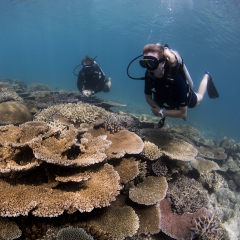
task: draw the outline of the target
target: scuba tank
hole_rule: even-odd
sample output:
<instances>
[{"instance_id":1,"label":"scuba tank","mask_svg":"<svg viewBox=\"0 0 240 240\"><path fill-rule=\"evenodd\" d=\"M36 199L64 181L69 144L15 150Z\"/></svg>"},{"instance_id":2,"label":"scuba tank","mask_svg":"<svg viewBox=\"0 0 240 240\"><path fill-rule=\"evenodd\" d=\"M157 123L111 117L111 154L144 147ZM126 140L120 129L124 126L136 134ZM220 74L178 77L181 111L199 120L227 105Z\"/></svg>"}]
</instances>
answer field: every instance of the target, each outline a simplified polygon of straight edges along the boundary
<instances>
[{"instance_id":1,"label":"scuba tank","mask_svg":"<svg viewBox=\"0 0 240 240\"><path fill-rule=\"evenodd\" d=\"M191 77L186 67L182 58L177 51L170 49L169 48L169 47L165 45L164 51L164 55L168 62L169 68L168 75L174 78L179 71L180 74L192 90L193 90L194 85Z\"/></svg>"}]
</instances>

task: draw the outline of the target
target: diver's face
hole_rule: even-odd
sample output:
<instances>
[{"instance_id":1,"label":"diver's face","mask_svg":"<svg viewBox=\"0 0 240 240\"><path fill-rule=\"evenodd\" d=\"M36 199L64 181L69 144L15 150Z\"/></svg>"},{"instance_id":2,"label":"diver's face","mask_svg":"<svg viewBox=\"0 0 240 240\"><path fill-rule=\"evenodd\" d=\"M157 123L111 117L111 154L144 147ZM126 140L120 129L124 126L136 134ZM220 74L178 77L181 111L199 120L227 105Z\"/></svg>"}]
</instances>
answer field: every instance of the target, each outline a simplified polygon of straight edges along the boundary
<instances>
[{"instance_id":1,"label":"diver's face","mask_svg":"<svg viewBox=\"0 0 240 240\"><path fill-rule=\"evenodd\" d=\"M148 70L149 72L153 72L156 77L161 78L164 74L164 68L165 62L161 62L160 64L159 62L158 68L154 70ZM159 61L159 57L157 52L149 52L146 54L143 55L146 56L152 56L158 59Z\"/></svg>"},{"instance_id":2,"label":"diver's face","mask_svg":"<svg viewBox=\"0 0 240 240\"><path fill-rule=\"evenodd\" d=\"M89 61L84 61L83 64L83 66L90 66L91 64L91 62Z\"/></svg>"}]
</instances>

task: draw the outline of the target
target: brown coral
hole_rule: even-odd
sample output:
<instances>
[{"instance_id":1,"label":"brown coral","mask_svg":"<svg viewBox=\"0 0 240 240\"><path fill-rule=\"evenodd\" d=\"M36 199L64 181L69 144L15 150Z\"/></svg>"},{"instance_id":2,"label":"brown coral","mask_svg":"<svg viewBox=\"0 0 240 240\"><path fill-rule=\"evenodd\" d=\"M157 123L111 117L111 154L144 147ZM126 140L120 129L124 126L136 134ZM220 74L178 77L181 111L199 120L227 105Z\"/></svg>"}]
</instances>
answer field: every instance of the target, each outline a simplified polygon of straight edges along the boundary
<instances>
[{"instance_id":1,"label":"brown coral","mask_svg":"<svg viewBox=\"0 0 240 240\"><path fill-rule=\"evenodd\" d=\"M155 144L148 141L145 141L144 144L144 148L142 152L141 153L142 156L150 160L155 160L161 157L164 154L161 151Z\"/></svg>"},{"instance_id":2,"label":"brown coral","mask_svg":"<svg viewBox=\"0 0 240 240\"><path fill-rule=\"evenodd\" d=\"M33 120L32 119L32 116L27 107L26 108L23 104L16 102L2 102L4 103L0 103L0 123L1 125L12 124L18 124Z\"/></svg>"},{"instance_id":3,"label":"brown coral","mask_svg":"<svg viewBox=\"0 0 240 240\"><path fill-rule=\"evenodd\" d=\"M209 200L207 191L203 188L201 184L194 179L189 178L184 175L180 175L174 180L169 183L168 194L172 202L174 208L173 211L178 213L181 214L188 212L192 213L197 211L201 209L203 207L207 207Z\"/></svg>"},{"instance_id":4,"label":"brown coral","mask_svg":"<svg viewBox=\"0 0 240 240\"><path fill-rule=\"evenodd\" d=\"M190 161L194 159L198 152L197 149L190 144L186 142L179 139L177 139L166 133L160 130L156 129L143 129L139 132L144 136L146 141L149 141L157 145L161 150L163 154L171 158L171 159L175 159L185 161Z\"/></svg>"},{"instance_id":5,"label":"brown coral","mask_svg":"<svg viewBox=\"0 0 240 240\"><path fill-rule=\"evenodd\" d=\"M214 170L219 170L220 168L217 163L213 162L214 161L205 160L204 158L196 157L196 159L192 161L191 160L191 165L193 168L198 170L200 174L204 174L210 172Z\"/></svg>"},{"instance_id":6,"label":"brown coral","mask_svg":"<svg viewBox=\"0 0 240 240\"><path fill-rule=\"evenodd\" d=\"M111 206L106 209L102 209L97 216L93 217L88 223L91 225L92 224L97 226L101 229L99 230L105 231L110 234L112 238L110 239L122 240L129 236L130 237L134 235L137 231L139 227L139 219L132 207L128 206L119 207L115 206Z\"/></svg>"},{"instance_id":7,"label":"brown coral","mask_svg":"<svg viewBox=\"0 0 240 240\"><path fill-rule=\"evenodd\" d=\"M227 158L227 154L223 152L225 151L224 148L208 147L200 146L200 154L204 157L216 160L223 160Z\"/></svg>"},{"instance_id":8,"label":"brown coral","mask_svg":"<svg viewBox=\"0 0 240 240\"><path fill-rule=\"evenodd\" d=\"M22 234L22 232L14 221L9 221L8 218L6 218L0 217L0 239L7 240L11 240L19 238Z\"/></svg>"},{"instance_id":9,"label":"brown coral","mask_svg":"<svg viewBox=\"0 0 240 240\"><path fill-rule=\"evenodd\" d=\"M161 200L165 197L168 186L167 182L165 177L161 176L161 177L148 176L144 181L144 182L132 187L129 192L129 197L131 200L140 204L148 205L152 205Z\"/></svg>"},{"instance_id":10,"label":"brown coral","mask_svg":"<svg viewBox=\"0 0 240 240\"><path fill-rule=\"evenodd\" d=\"M99 208L109 205L112 200L113 202L118 194L121 187L119 184L119 175L110 164L105 164L105 166L94 171L89 172L90 179L81 183L77 183L69 185L68 183L62 183L61 185L57 186L51 183L34 186L30 183L26 184L13 184L5 182L1 179L0 184L1 193L0 198L0 216L12 216L27 215L31 210L33 215L41 217L55 217L60 215L66 210L73 212L77 210L81 212L90 211L97 207Z\"/></svg>"},{"instance_id":11,"label":"brown coral","mask_svg":"<svg viewBox=\"0 0 240 240\"><path fill-rule=\"evenodd\" d=\"M113 163L114 169L119 173L120 177L120 182L123 184L125 184L131 180L133 180L139 173L138 164L140 163L133 157L129 158L124 158L119 161L115 163Z\"/></svg>"}]
</instances>

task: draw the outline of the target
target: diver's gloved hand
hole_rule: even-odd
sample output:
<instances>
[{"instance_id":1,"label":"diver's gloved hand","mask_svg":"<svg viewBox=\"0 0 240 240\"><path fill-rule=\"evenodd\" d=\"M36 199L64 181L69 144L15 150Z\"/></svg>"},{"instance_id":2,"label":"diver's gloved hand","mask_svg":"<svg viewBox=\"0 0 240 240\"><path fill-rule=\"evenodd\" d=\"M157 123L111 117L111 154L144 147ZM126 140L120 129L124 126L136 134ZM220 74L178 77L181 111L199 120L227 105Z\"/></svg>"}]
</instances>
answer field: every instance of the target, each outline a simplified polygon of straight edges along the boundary
<instances>
[{"instance_id":1,"label":"diver's gloved hand","mask_svg":"<svg viewBox=\"0 0 240 240\"><path fill-rule=\"evenodd\" d=\"M110 90L111 87L111 78L108 78L106 85L107 85Z\"/></svg>"},{"instance_id":2,"label":"diver's gloved hand","mask_svg":"<svg viewBox=\"0 0 240 240\"><path fill-rule=\"evenodd\" d=\"M94 91L87 90L83 90L82 93L84 96L89 97L93 95L94 93Z\"/></svg>"}]
</instances>

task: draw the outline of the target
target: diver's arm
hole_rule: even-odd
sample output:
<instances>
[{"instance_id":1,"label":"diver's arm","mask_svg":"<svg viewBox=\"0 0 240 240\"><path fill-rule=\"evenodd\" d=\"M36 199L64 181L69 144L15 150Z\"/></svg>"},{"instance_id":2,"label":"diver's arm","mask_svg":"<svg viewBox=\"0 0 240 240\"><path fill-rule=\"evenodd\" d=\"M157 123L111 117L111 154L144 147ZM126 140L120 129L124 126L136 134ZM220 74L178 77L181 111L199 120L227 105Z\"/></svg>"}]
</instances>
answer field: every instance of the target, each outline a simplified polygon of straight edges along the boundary
<instances>
[{"instance_id":1,"label":"diver's arm","mask_svg":"<svg viewBox=\"0 0 240 240\"><path fill-rule=\"evenodd\" d=\"M177 118L186 118L187 114L187 111L188 107L186 106L182 107L179 107L179 109L167 110L163 110L163 112L162 112L164 116L168 117ZM162 109L159 107L155 107L157 108L152 108L152 111L154 115L159 116L159 111Z\"/></svg>"},{"instance_id":2,"label":"diver's arm","mask_svg":"<svg viewBox=\"0 0 240 240\"><path fill-rule=\"evenodd\" d=\"M152 95L149 95L145 94L146 100L149 105L153 108L157 108L158 107L160 111L160 108L156 102L154 102L156 101L152 99Z\"/></svg>"}]
</instances>

